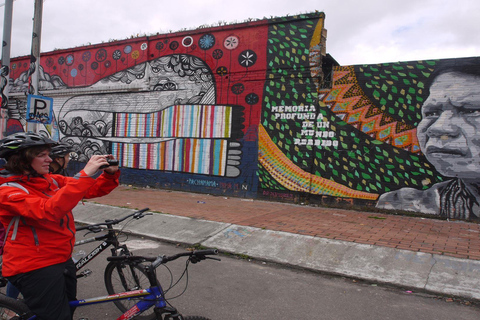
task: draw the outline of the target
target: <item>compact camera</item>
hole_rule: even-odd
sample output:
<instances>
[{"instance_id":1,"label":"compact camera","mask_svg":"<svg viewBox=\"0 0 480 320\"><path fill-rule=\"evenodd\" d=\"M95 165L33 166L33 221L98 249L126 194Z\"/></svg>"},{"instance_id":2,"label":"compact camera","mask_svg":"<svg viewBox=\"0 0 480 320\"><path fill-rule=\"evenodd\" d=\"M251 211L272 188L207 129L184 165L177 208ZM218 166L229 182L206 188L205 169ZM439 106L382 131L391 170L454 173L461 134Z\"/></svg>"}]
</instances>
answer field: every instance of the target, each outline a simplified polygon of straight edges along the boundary
<instances>
[{"instance_id":1,"label":"compact camera","mask_svg":"<svg viewBox=\"0 0 480 320\"><path fill-rule=\"evenodd\" d=\"M115 159L111 159L110 158L106 159L108 163L108 165L104 165L100 166L99 170L100 169L103 169L108 167L111 166L117 166L119 165L119 161Z\"/></svg>"}]
</instances>

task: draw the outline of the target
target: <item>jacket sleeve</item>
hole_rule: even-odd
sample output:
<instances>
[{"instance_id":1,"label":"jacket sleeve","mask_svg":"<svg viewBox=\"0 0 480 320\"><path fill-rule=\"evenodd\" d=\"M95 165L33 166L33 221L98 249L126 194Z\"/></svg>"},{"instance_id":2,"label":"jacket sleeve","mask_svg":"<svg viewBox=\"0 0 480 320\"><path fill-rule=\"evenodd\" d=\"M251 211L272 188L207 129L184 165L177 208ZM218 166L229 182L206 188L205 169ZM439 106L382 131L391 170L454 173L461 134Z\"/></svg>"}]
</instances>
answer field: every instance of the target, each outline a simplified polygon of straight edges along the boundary
<instances>
[{"instance_id":1,"label":"jacket sleeve","mask_svg":"<svg viewBox=\"0 0 480 320\"><path fill-rule=\"evenodd\" d=\"M2 187L0 191L0 206L1 210L0 214L4 215L6 213L11 216L19 215L37 220L59 221L75 207L86 195L91 187L95 185L97 181L82 171L78 178L71 178L61 179L60 188L53 194L47 197L40 195L34 190L29 190L28 194L24 191L15 187Z\"/></svg>"},{"instance_id":2,"label":"jacket sleeve","mask_svg":"<svg viewBox=\"0 0 480 320\"><path fill-rule=\"evenodd\" d=\"M90 188L84 198L89 199L103 196L110 193L114 189L119 185L119 181L120 171L118 170L113 174L109 174L104 172L96 179L96 183Z\"/></svg>"}]
</instances>

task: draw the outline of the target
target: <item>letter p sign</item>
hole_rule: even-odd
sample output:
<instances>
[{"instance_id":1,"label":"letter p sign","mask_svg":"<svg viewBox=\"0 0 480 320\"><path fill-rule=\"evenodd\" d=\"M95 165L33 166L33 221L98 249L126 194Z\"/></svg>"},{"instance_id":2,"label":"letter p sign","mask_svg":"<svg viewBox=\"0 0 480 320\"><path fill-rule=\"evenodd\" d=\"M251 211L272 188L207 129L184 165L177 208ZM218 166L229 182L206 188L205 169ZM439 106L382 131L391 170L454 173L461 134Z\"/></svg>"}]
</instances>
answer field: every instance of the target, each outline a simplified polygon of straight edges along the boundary
<instances>
[{"instance_id":1,"label":"letter p sign","mask_svg":"<svg viewBox=\"0 0 480 320\"><path fill-rule=\"evenodd\" d=\"M48 97L32 95L28 95L27 111L26 120L29 122L33 122L47 124L51 123L53 119L52 114L53 116L53 99Z\"/></svg>"}]
</instances>

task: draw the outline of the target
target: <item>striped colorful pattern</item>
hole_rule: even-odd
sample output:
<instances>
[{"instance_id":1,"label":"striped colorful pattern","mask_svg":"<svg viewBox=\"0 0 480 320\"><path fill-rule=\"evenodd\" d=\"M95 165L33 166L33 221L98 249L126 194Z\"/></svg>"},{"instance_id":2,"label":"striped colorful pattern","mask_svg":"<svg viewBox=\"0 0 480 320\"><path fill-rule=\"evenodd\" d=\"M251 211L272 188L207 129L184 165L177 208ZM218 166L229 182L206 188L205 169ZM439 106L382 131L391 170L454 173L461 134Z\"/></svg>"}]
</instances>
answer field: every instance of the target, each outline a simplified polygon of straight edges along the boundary
<instances>
[{"instance_id":1,"label":"striped colorful pattern","mask_svg":"<svg viewBox=\"0 0 480 320\"><path fill-rule=\"evenodd\" d=\"M232 106L204 105L174 105L158 112L145 114L133 113L115 113L115 125L114 136L119 137L168 137L203 138L230 138L232 129Z\"/></svg>"},{"instance_id":2,"label":"striped colorful pattern","mask_svg":"<svg viewBox=\"0 0 480 320\"><path fill-rule=\"evenodd\" d=\"M328 195L332 196L375 200L378 198L378 194L359 191L352 189L328 179L313 175L301 169L290 160L283 153L270 138L262 125L259 125L259 161L270 174L282 185L286 188L293 191L306 192L314 194Z\"/></svg>"},{"instance_id":3,"label":"striped colorful pattern","mask_svg":"<svg viewBox=\"0 0 480 320\"><path fill-rule=\"evenodd\" d=\"M222 139L203 139L188 138L184 139L173 139L165 142L146 144L116 143L112 143L112 153L119 161L122 167L191 173L221 176L225 175L227 159L228 140Z\"/></svg>"}]
</instances>

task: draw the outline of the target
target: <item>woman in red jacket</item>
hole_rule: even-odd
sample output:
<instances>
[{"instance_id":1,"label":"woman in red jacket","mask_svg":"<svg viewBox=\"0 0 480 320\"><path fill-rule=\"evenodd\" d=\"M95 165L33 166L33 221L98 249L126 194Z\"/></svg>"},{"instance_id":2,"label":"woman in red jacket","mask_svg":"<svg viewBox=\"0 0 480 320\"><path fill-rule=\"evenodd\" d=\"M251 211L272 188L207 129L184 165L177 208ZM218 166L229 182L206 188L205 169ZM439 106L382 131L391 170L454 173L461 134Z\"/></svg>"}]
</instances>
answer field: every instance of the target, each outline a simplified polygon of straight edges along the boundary
<instances>
[{"instance_id":1,"label":"woman in red jacket","mask_svg":"<svg viewBox=\"0 0 480 320\"><path fill-rule=\"evenodd\" d=\"M0 221L7 230L4 249L2 274L18 288L23 295L26 303L39 319L72 319L73 313L67 302L76 299L76 281L75 268L71 256L75 240L75 230L74 219L71 211L83 198L92 198L106 195L118 185L119 173L118 166L102 167L108 165L107 159L112 155L93 155L83 169L73 177L66 177L61 175L49 174L49 165L52 160L49 156L50 148L57 142L33 133L17 133L0 140L0 157L5 159L6 163L0 173ZM103 170L102 174L96 178L92 177Z\"/></svg>"}]
</instances>

